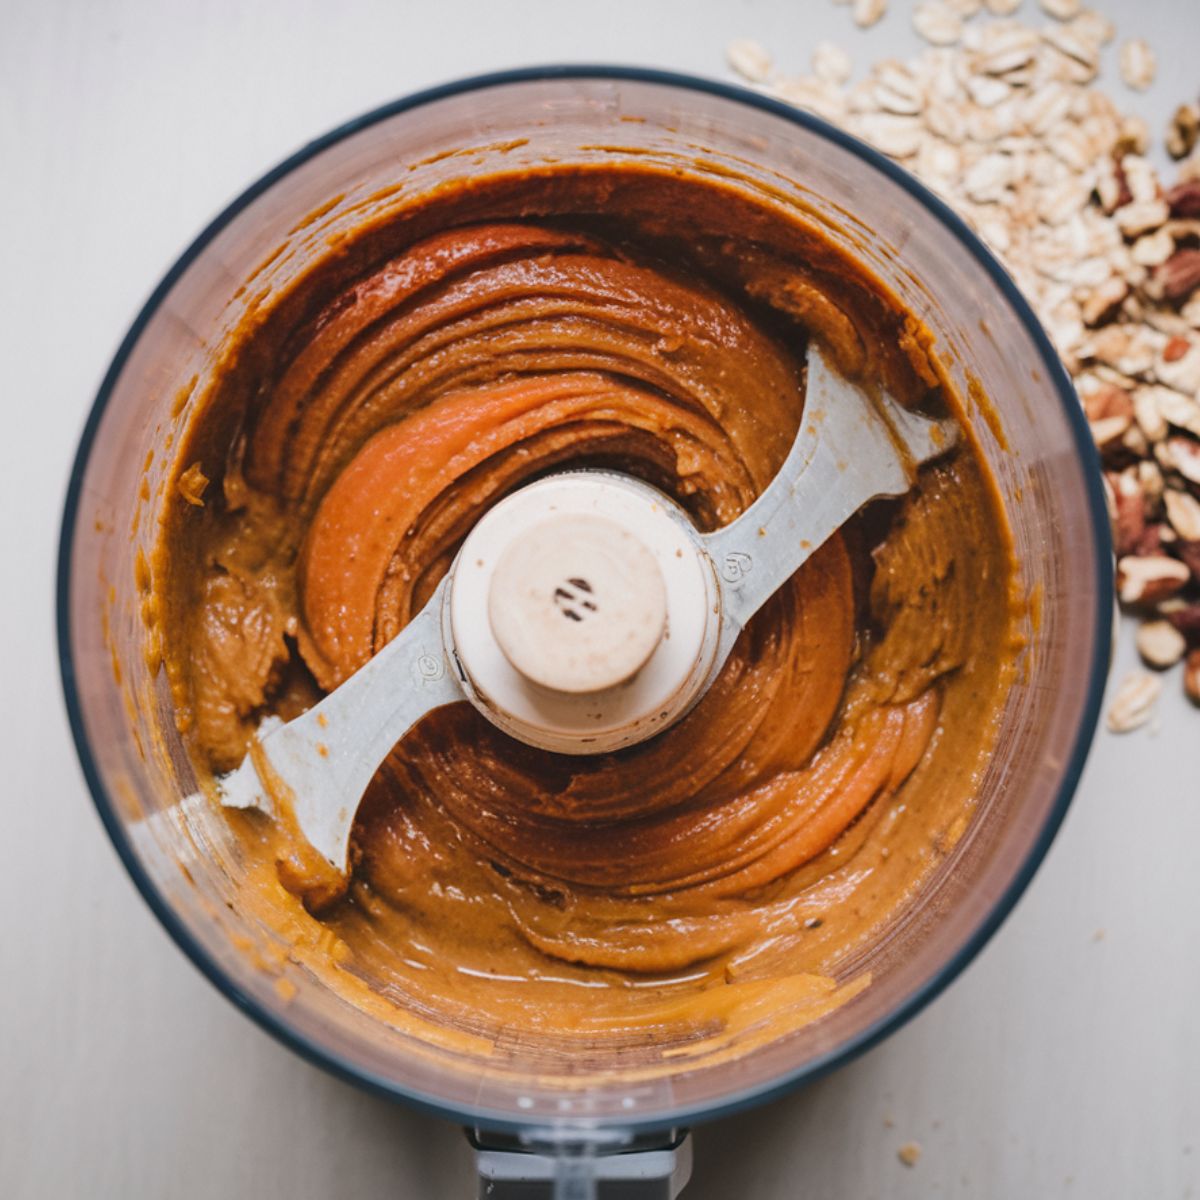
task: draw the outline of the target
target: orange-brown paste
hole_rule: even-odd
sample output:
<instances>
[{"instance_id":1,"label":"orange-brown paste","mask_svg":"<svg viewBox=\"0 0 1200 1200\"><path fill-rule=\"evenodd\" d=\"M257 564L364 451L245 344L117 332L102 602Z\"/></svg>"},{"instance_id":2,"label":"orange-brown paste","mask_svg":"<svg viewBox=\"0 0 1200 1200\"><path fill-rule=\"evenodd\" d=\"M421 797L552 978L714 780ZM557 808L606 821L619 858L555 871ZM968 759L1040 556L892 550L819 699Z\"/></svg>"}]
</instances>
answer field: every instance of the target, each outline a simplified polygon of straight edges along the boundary
<instances>
[{"instance_id":1,"label":"orange-brown paste","mask_svg":"<svg viewBox=\"0 0 1200 1200\"><path fill-rule=\"evenodd\" d=\"M715 181L627 165L514 173L448 189L349 239L238 340L181 442L177 496L165 511L154 573L165 615L163 652L187 741L202 775L237 766L261 717L294 714L363 665L425 602L475 520L501 496L545 471L589 465L630 471L676 496L703 530L731 521L766 486L788 451L803 408L806 341L820 338L845 374L884 386L909 405L959 413L923 328L862 268L794 215ZM313 868L311 855L259 813L230 815L266 890L282 881L316 916L295 905L293 937L329 929L340 969L399 1007L490 1039L574 1031L592 1040L685 1045L746 1023L745 1012L794 1025L860 985L845 970L910 900L965 826L1018 652L1016 582L1004 516L968 433L957 452L924 472L907 498L870 506L833 537L753 620L709 694L677 727L632 750L590 758L557 756L513 742L463 702L434 712L397 746L368 789L353 836L353 873L345 890Z\"/></svg>"}]
</instances>

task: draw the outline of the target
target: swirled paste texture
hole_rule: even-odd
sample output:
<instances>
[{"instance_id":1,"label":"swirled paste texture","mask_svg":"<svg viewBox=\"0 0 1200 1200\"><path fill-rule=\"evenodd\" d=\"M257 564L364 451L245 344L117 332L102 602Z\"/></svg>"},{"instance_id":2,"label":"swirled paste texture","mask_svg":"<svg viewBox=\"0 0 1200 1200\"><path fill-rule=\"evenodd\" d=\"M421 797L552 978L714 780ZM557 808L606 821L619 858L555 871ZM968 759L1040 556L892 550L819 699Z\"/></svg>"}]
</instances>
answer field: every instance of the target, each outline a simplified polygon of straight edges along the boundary
<instances>
[{"instance_id":1,"label":"swirled paste texture","mask_svg":"<svg viewBox=\"0 0 1200 1200\"><path fill-rule=\"evenodd\" d=\"M730 522L765 488L787 453L804 407L804 347L818 337L845 374L883 384L909 404L957 412L921 327L859 266L791 214L718 184L632 167L503 176L442 196L360 236L245 336L190 427L178 465L211 480L197 504L195 478L166 516L157 571L166 619L165 658L188 742L204 771L236 766L260 717L292 714L348 677L403 628L440 580L468 529L495 500L542 472L601 465L637 474L676 497L704 530ZM336 936L339 966L398 1004L491 1038L576 1032L594 1044L681 1043L739 1025L738 1011L769 1001L774 1021L807 1020L848 981L880 930L899 915L965 824L1017 656L1013 568L1003 516L969 436L901 501L874 504L826 543L753 620L709 694L677 727L627 752L589 758L556 756L512 742L464 703L433 712L397 746L369 788L353 835L354 873L344 894L263 817L231 816L251 853L283 881Z\"/></svg>"}]
</instances>

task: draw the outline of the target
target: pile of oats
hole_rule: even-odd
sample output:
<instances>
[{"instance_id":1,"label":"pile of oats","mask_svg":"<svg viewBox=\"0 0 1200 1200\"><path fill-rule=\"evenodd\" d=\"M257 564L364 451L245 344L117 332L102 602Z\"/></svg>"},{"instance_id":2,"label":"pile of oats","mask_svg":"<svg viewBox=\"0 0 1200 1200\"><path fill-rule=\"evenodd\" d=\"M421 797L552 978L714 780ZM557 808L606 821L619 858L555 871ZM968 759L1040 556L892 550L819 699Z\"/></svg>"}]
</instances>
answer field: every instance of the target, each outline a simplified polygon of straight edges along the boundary
<instances>
[{"instance_id":1,"label":"pile of oats","mask_svg":"<svg viewBox=\"0 0 1200 1200\"><path fill-rule=\"evenodd\" d=\"M850 83L854 67L846 51L826 41L816 46L807 76L780 75L765 49L746 40L729 47L732 68L758 88L843 126L902 164L952 205L1002 260L1035 308L1072 375L1103 462L1118 558L1118 584L1122 607L1140 620L1136 644L1145 663L1159 673L1182 664L1185 693L1200 705L1200 150L1200 109L1184 104L1175 115L1164 144L1179 164L1177 182L1166 188L1146 156L1150 133L1141 119L1125 117L1097 86L1101 49L1115 38L1113 23L1075 0L1041 0L1037 26L1012 17L1022 0L921 0L912 7L913 27L931 46L913 59L875 61L860 82ZM1118 732L1148 722L1162 684L1159 675L1137 672L1121 684L1107 723ZM1156 58L1147 43L1136 38L1120 46L1119 67L1126 86L1142 90L1153 82ZM887 0L853 0L852 19L864 28L883 17Z\"/></svg>"}]
</instances>

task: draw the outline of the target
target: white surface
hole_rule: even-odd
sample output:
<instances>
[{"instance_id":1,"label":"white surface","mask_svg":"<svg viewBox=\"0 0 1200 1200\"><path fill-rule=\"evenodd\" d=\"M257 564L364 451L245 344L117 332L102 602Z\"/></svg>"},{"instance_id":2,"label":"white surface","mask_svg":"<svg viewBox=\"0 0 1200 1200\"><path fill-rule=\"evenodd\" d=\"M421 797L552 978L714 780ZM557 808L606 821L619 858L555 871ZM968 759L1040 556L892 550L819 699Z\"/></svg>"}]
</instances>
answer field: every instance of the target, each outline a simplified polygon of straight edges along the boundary
<instances>
[{"instance_id":1,"label":"white surface","mask_svg":"<svg viewBox=\"0 0 1200 1200\"><path fill-rule=\"evenodd\" d=\"M834 35L864 59L867 41L828 0L607 0L602 4L316 0L301 4L8 1L0 15L0 334L4 368L0 446L0 544L6 583L0 642L0 757L8 838L0 887L0 1196L25 1198L469 1197L470 1162L457 1129L365 1096L306 1065L250 1025L183 960L136 895L102 834L69 745L57 681L52 628L52 567L60 503L76 435L110 353L159 273L216 209L271 163L328 126L405 91L459 74L538 60L626 60L721 74L725 41L749 33L800 69L815 38ZM791 1099L700 1131L690 1200L869 1197L1187 1197L1200 1192L1200 750L1200 715L1187 711L1170 680L1157 735L1100 736L1076 804L1051 855L1019 908L975 966L916 1021L850 1067ZM1127 106L1160 116L1197 86L1200 7L1194 0L1107 0L1126 33L1144 33L1164 60L1159 87ZM903 0L869 39L870 46L912 47ZM897 1162L896 1147L915 1138L925 1152L912 1170Z\"/></svg>"}]
</instances>

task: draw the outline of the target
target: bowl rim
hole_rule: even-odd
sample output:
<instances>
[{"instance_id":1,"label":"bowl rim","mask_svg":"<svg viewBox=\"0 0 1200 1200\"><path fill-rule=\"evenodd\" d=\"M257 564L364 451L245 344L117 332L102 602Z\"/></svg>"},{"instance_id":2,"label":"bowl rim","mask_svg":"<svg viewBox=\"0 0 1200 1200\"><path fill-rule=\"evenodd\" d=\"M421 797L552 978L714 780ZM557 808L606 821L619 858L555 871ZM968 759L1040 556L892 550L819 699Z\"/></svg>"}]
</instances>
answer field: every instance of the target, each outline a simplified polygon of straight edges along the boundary
<instances>
[{"instance_id":1,"label":"bowl rim","mask_svg":"<svg viewBox=\"0 0 1200 1200\"><path fill-rule=\"evenodd\" d=\"M278 163L227 204L178 256L140 309L116 351L98 389L78 442L64 503L56 567L56 631L61 682L72 736L87 786L108 836L142 897L181 950L226 998L275 1038L309 1062L368 1091L433 1115L482 1129L515 1132L550 1123L579 1127L617 1127L640 1133L715 1120L783 1096L851 1061L900 1028L937 997L971 962L1011 912L1044 859L1075 793L1097 726L1111 654L1111 616L1114 609L1113 554L1099 458L1071 380L1043 328L1007 271L959 216L912 175L872 147L816 116L746 87L680 72L626 65L554 64L482 73L418 91L372 109L329 130ZM853 153L923 205L987 273L1028 334L1065 413L1084 473L1095 560L1095 627L1084 706L1056 796L1027 856L984 916L945 964L884 1015L840 1044L759 1085L734 1091L713 1104L682 1104L649 1114L523 1120L485 1105L455 1105L354 1064L298 1033L228 976L193 934L145 870L104 786L88 740L76 678L70 612L71 562L80 511L83 479L98 429L116 384L142 332L176 282L216 236L255 199L324 150L387 119L459 95L526 83L586 80L641 83L707 94L783 118Z\"/></svg>"}]
</instances>

